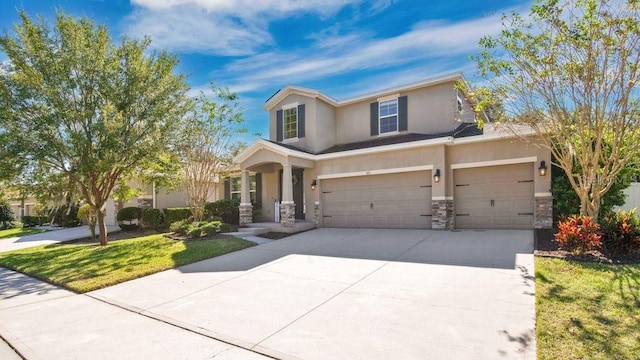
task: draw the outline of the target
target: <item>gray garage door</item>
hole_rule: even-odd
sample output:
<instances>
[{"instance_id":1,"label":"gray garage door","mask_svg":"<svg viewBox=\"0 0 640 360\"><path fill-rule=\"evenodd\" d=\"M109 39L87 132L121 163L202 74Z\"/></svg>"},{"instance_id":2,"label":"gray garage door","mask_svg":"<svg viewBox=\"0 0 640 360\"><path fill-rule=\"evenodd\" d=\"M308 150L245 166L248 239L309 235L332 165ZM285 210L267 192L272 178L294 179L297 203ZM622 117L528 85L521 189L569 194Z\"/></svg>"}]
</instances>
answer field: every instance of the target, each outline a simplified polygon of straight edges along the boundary
<instances>
[{"instance_id":1,"label":"gray garage door","mask_svg":"<svg viewBox=\"0 0 640 360\"><path fill-rule=\"evenodd\" d=\"M323 219L323 226L328 227L400 228L431 228L431 171L418 171L414 172L329 179L321 180Z\"/></svg>"},{"instance_id":2,"label":"gray garage door","mask_svg":"<svg viewBox=\"0 0 640 360\"><path fill-rule=\"evenodd\" d=\"M455 188L454 195L455 224L456 228L494 228L517 229L533 229L533 208L534 188L533 167L532 163L463 169L454 170L454 177Z\"/></svg>"}]
</instances>

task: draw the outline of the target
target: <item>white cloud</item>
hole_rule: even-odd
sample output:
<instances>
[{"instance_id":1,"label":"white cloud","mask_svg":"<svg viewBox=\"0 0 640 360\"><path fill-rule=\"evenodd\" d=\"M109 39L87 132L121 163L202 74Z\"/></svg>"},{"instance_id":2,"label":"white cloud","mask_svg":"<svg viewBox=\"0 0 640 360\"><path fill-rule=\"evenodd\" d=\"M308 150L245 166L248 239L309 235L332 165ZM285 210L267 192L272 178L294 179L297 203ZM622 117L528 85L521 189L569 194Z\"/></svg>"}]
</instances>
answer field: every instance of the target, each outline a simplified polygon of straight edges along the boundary
<instances>
[{"instance_id":1,"label":"white cloud","mask_svg":"<svg viewBox=\"0 0 640 360\"><path fill-rule=\"evenodd\" d=\"M288 0L134 0L132 2L138 9L124 20L125 32L141 37L145 35L151 36L155 47L179 51L236 56L253 54L263 47L274 43L267 27L271 21L301 14L314 14L325 18L331 16L345 6L363 1L364 0L308 0L302 1Z\"/></svg>"},{"instance_id":2,"label":"white cloud","mask_svg":"<svg viewBox=\"0 0 640 360\"><path fill-rule=\"evenodd\" d=\"M363 70L372 70L422 62L437 59L466 58L477 50L480 34L495 34L501 29L500 14L494 16L470 19L460 22L431 21L419 23L405 33L390 38L376 38L368 33L352 33L345 35L330 35L318 37L312 48L284 52L278 50L249 56L233 62L225 67L221 72L214 74L214 78L225 78L233 90L240 92L254 90L262 87L310 81L339 74Z\"/></svg>"}]
</instances>

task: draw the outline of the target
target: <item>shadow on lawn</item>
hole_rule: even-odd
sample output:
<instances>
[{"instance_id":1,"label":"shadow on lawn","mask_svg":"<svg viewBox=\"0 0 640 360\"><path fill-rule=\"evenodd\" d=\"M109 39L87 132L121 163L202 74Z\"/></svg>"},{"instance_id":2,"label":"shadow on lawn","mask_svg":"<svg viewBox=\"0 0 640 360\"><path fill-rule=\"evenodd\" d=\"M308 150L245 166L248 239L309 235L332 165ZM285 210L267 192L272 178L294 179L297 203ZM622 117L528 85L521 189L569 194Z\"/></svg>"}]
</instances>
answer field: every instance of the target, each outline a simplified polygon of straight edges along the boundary
<instances>
[{"instance_id":1,"label":"shadow on lawn","mask_svg":"<svg viewBox=\"0 0 640 360\"><path fill-rule=\"evenodd\" d=\"M575 358L582 358L584 354L604 354L607 358L624 359L634 358L640 348L640 282L640 265L609 265L593 263L575 263L571 263L581 270L594 271L612 281L604 281L600 278L591 282L584 280L585 284L574 282L572 278L570 283L558 283L538 272L536 274L540 285L537 290L542 300L548 304L544 307L553 307L554 318L546 318L544 322L555 322L558 326L555 331L561 331L561 334L553 334L544 341L575 342L584 349L574 354ZM550 317L551 313L542 315ZM575 278L580 278L579 273Z\"/></svg>"}]
</instances>

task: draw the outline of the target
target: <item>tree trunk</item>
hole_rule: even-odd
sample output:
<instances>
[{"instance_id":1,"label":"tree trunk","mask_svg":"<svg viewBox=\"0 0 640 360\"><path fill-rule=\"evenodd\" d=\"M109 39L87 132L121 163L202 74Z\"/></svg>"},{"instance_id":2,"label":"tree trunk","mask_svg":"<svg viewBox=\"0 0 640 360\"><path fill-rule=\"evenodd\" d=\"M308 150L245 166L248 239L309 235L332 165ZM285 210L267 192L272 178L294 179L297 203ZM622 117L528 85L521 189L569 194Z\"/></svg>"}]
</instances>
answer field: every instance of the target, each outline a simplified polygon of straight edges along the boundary
<instances>
[{"instance_id":1,"label":"tree trunk","mask_svg":"<svg viewBox=\"0 0 640 360\"><path fill-rule=\"evenodd\" d=\"M100 245L102 246L106 246L107 244L107 229L105 221L105 214L101 211L97 211L98 225L99 229L99 233Z\"/></svg>"}]
</instances>

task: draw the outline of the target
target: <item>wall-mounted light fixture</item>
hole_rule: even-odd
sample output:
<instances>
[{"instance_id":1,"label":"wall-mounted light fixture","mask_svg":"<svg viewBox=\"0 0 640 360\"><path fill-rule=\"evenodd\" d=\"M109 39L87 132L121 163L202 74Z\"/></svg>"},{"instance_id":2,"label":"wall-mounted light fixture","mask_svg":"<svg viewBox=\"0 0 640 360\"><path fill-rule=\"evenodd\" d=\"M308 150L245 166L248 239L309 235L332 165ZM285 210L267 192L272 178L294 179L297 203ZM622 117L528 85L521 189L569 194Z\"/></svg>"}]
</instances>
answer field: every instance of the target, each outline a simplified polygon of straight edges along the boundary
<instances>
[{"instance_id":1,"label":"wall-mounted light fixture","mask_svg":"<svg viewBox=\"0 0 640 360\"><path fill-rule=\"evenodd\" d=\"M314 191L315 191L317 185L317 181L314 179L311 184L311 190Z\"/></svg>"},{"instance_id":2,"label":"wall-mounted light fixture","mask_svg":"<svg viewBox=\"0 0 640 360\"><path fill-rule=\"evenodd\" d=\"M435 174L434 173L433 178L435 183L439 183L440 182L440 178L441 174L440 173L440 169L436 169Z\"/></svg>"},{"instance_id":3,"label":"wall-mounted light fixture","mask_svg":"<svg viewBox=\"0 0 640 360\"><path fill-rule=\"evenodd\" d=\"M541 176L545 176L547 172L547 168L546 163L544 160L542 160L538 169L539 171L539 175Z\"/></svg>"}]
</instances>

